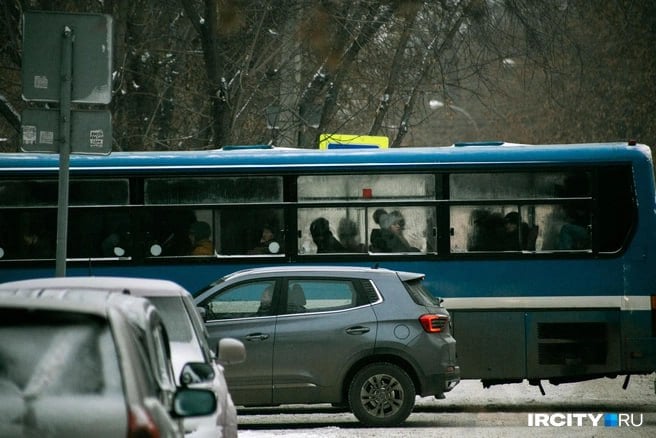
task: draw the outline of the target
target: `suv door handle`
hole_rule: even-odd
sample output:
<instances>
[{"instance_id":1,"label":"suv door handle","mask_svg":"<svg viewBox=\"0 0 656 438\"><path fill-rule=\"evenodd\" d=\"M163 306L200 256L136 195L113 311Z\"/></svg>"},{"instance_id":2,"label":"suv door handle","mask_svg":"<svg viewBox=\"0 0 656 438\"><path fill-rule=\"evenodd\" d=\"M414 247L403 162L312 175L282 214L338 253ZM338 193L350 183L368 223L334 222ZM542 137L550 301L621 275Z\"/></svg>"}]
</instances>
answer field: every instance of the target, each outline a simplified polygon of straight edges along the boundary
<instances>
[{"instance_id":1,"label":"suv door handle","mask_svg":"<svg viewBox=\"0 0 656 438\"><path fill-rule=\"evenodd\" d=\"M359 335L367 333L370 331L370 328L363 326L356 326L354 327L350 327L345 330L347 334L355 335Z\"/></svg>"},{"instance_id":2,"label":"suv door handle","mask_svg":"<svg viewBox=\"0 0 656 438\"><path fill-rule=\"evenodd\" d=\"M263 341L269 338L269 334L258 333L254 333L256 334L249 334L244 338L248 341Z\"/></svg>"}]
</instances>

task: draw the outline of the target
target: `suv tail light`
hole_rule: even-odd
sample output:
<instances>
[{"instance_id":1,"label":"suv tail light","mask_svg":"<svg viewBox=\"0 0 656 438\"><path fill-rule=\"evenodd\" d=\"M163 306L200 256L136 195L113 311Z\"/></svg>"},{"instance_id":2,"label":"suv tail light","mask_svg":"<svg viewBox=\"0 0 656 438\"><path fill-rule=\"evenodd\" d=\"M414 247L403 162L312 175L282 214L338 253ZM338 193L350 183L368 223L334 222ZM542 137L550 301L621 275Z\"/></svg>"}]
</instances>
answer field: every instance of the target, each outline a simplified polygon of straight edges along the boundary
<instances>
[{"instance_id":1,"label":"suv tail light","mask_svg":"<svg viewBox=\"0 0 656 438\"><path fill-rule=\"evenodd\" d=\"M424 314L419 317L419 320L424 330L429 333L441 333L448 324L449 320L449 317L445 315L433 314Z\"/></svg>"},{"instance_id":2,"label":"suv tail light","mask_svg":"<svg viewBox=\"0 0 656 438\"><path fill-rule=\"evenodd\" d=\"M131 405L128 414L128 438L159 438L160 436L159 430L149 414L142 406Z\"/></svg>"}]
</instances>

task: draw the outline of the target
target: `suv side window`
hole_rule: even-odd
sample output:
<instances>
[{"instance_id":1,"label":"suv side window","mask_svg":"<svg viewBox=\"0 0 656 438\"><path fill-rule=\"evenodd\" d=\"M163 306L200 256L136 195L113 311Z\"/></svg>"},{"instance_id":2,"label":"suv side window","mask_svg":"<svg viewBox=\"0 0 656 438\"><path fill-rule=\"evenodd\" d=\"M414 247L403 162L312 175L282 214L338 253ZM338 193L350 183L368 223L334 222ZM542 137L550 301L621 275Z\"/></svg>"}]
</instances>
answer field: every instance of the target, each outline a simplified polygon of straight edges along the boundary
<instances>
[{"instance_id":1,"label":"suv side window","mask_svg":"<svg viewBox=\"0 0 656 438\"><path fill-rule=\"evenodd\" d=\"M369 302L366 297L362 297L363 293L356 286L352 280L344 279L335 279L293 278L288 280L286 290L286 302L284 314L288 314L339 310L352 308Z\"/></svg>"},{"instance_id":2,"label":"suv side window","mask_svg":"<svg viewBox=\"0 0 656 438\"><path fill-rule=\"evenodd\" d=\"M173 391L175 386L175 382L170 365L167 352L168 350L168 342L164 327L163 325L159 324L152 328L152 331L154 344L153 346L155 350L153 356L157 374L157 378L162 389L166 390Z\"/></svg>"},{"instance_id":3,"label":"suv side window","mask_svg":"<svg viewBox=\"0 0 656 438\"><path fill-rule=\"evenodd\" d=\"M271 279L256 281L238 284L227 289L203 302L201 306L206 309L206 319L210 320L243 318L248 317L273 315L273 311L275 280Z\"/></svg>"}]
</instances>

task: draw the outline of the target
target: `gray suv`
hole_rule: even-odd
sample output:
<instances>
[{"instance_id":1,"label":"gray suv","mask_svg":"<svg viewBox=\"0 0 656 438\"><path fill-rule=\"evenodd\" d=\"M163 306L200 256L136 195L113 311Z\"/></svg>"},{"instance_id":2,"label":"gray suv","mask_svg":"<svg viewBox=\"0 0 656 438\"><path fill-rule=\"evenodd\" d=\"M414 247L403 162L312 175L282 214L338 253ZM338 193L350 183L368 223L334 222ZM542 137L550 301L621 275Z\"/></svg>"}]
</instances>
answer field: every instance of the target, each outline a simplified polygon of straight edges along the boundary
<instances>
[{"instance_id":1,"label":"gray suv","mask_svg":"<svg viewBox=\"0 0 656 438\"><path fill-rule=\"evenodd\" d=\"M226 367L226 376L235 404L245 406L326 403L348 407L363 424L374 426L391 426L403 422L413 410L416 395L440 398L458 384L460 372L456 360L455 341L450 332L449 313L441 306L441 302L422 286L423 274L388 270L337 266L284 266L240 271L226 276L194 294L213 344L221 337L239 338L246 346L248 355L245 362L237 366Z\"/></svg>"}]
</instances>

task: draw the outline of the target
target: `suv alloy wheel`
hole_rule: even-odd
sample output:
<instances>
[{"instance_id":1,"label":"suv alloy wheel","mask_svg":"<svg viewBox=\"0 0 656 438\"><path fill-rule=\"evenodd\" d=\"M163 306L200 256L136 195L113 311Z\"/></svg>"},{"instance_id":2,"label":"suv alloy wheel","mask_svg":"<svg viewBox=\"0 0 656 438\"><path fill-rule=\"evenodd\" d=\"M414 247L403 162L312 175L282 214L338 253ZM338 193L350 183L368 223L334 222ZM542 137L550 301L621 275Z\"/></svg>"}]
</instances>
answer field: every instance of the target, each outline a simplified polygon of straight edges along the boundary
<instances>
[{"instance_id":1,"label":"suv alloy wheel","mask_svg":"<svg viewBox=\"0 0 656 438\"><path fill-rule=\"evenodd\" d=\"M400 424L409 416L414 406L416 392L412 380L405 371L396 365L389 363L375 363L366 366L356 373L350 385L349 392L349 404L354 415L364 424L371 426L391 426Z\"/></svg>"}]
</instances>

